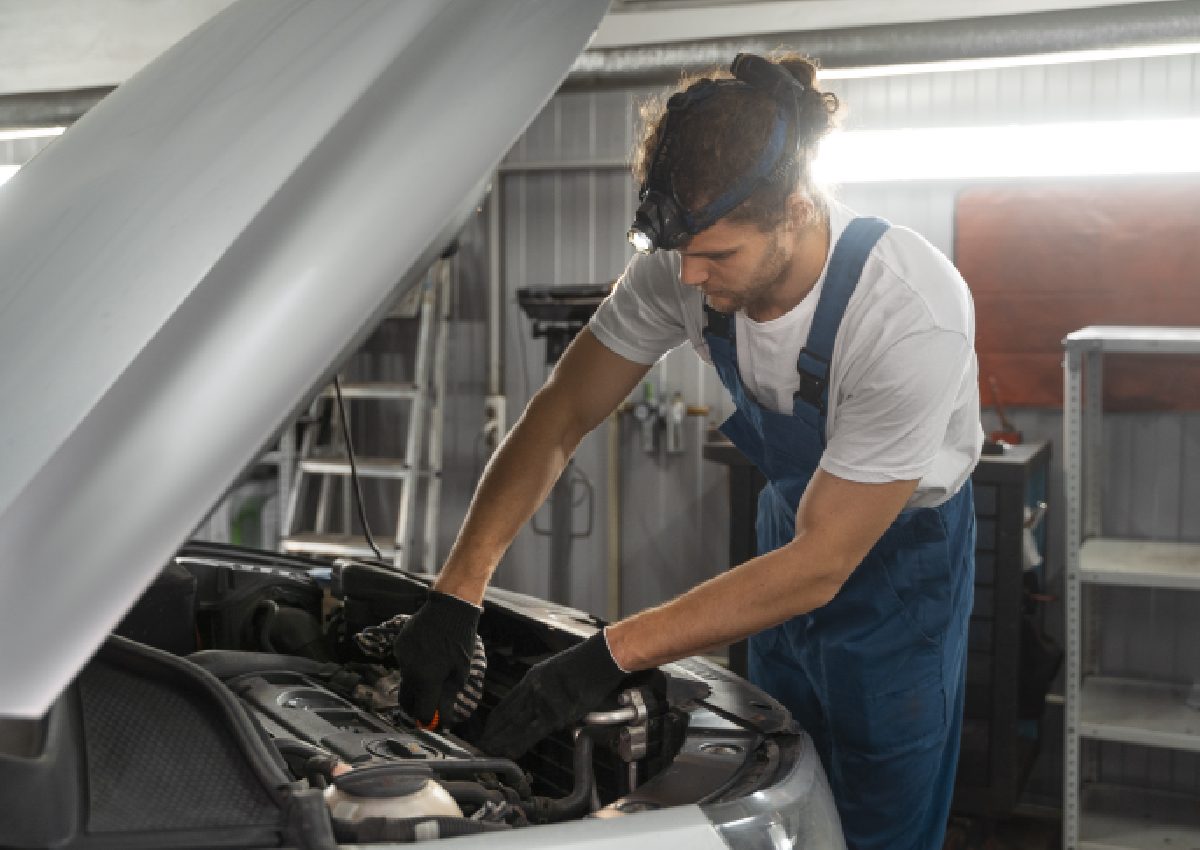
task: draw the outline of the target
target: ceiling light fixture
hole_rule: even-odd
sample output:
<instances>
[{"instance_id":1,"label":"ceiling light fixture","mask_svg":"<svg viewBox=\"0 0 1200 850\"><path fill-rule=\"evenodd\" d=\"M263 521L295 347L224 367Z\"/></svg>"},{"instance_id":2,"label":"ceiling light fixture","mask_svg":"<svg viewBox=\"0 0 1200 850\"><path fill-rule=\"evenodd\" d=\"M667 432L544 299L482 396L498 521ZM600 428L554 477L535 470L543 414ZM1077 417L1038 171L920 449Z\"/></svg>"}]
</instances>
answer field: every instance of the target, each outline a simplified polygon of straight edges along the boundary
<instances>
[{"instance_id":1,"label":"ceiling light fixture","mask_svg":"<svg viewBox=\"0 0 1200 850\"><path fill-rule=\"evenodd\" d=\"M66 127L49 127L45 128L32 128L0 130L0 141L12 141L30 139L53 137L61 135L65 131Z\"/></svg>"},{"instance_id":2,"label":"ceiling light fixture","mask_svg":"<svg viewBox=\"0 0 1200 850\"><path fill-rule=\"evenodd\" d=\"M833 184L927 180L957 180L1200 173L1200 119L1169 119L1085 122L1015 126L929 128L835 133L824 141L813 165L815 178Z\"/></svg>"},{"instance_id":3,"label":"ceiling light fixture","mask_svg":"<svg viewBox=\"0 0 1200 850\"><path fill-rule=\"evenodd\" d=\"M955 60L848 68L823 69L818 73L821 81L883 77L932 73L941 73L1037 66L1188 55L1200 53L1200 42L1138 46L1062 52L1046 54Z\"/></svg>"}]
</instances>

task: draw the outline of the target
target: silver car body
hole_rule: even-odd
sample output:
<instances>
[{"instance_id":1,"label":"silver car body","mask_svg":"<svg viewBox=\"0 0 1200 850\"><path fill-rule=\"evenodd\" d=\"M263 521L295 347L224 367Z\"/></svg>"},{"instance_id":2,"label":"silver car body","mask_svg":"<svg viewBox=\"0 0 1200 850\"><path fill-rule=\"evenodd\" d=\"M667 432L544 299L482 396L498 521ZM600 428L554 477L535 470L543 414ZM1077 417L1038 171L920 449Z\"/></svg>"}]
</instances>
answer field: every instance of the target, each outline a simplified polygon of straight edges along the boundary
<instances>
[{"instance_id":1,"label":"silver car body","mask_svg":"<svg viewBox=\"0 0 1200 850\"><path fill-rule=\"evenodd\" d=\"M223 11L115 91L0 190L0 398L0 622L0 719L41 717L213 504L389 306L459 231L505 151L548 99L594 31L609 0L242 0ZM610 820L590 819L514 833L452 839L452 846L628 847L631 843L694 848L843 847L828 787L810 743L781 780L744 798L706 806L687 805Z\"/></svg>"},{"instance_id":2,"label":"silver car body","mask_svg":"<svg viewBox=\"0 0 1200 850\"><path fill-rule=\"evenodd\" d=\"M0 580L0 716L40 717L204 514L402 287L417 276L456 234L500 158L555 89L603 16L608 0L244 0L226 9L117 89L0 189L0 398Z\"/></svg>"}]
</instances>

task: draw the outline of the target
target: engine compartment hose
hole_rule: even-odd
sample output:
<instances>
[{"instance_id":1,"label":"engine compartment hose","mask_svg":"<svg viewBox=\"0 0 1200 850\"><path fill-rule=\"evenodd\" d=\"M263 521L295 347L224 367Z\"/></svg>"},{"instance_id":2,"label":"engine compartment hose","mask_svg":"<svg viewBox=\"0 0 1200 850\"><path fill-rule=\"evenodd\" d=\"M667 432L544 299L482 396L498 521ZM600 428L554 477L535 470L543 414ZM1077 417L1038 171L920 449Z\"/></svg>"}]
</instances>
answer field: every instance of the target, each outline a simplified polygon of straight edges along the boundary
<instances>
[{"instance_id":1,"label":"engine compartment hose","mask_svg":"<svg viewBox=\"0 0 1200 850\"><path fill-rule=\"evenodd\" d=\"M323 788L333 776L334 767L341 761L336 756L317 746L301 740L280 737L273 739L272 743L283 758L294 775L308 780L313 787Z\"/></svg>"},{"instance_id":2,"label":"engine compartment hose","mask_svg":"<svg viewBox=\"0 0 1200 850\"><path fill-rule=\"evenodd\" d=\"M335 654L331 652L319 619L307 610L285 604L277 605L277 610L273 611L266 631L260 636L260 640L269 652L311 658L320 662L336 662Z\"/></svg>"},{"instance_id":3,"label":"engine compartment hose","mask_svg":"<svg viewBox=\"0 0 1200 850\"><path fill-rule=\"evenodd\" d=\"M477 782L466 780L439 780L439 784L460 804L469 804L481 807L488 803L501 804L508 802L506 795L502 791L489 789Z\"/></svg>"},{"instance_id":4,"label":"engine compartment hose","mask_svg":"<svg viewBox=\"0 0 1200 850\"><path fill-rule=\"evenodd\" d=\"M563 798L533 797L530 818L533 823L552 823L581 817L589 812L594 789L593 763L594 743L591 730L579 729L574 740L573 763L574 785L570 794Z\"/></svg>"},{"instance_id":5,"label":"engine compartment hose","mask_svg":"<svg viewBox=\"0 0 1200 850\"><path fill-rule=\"evenodd\" d=\"M343 669L337 663L321 662L298 656L228 650L211 649L196 652L186 656L186 660L203 668L216 677L224 681L241 675L274 671L293 672L324 680L330 679Z\"/></svg>"},{"instance_id":6,"label":"engine compartment hose","mask_svg":"<svg viewBox=\"0 0 1200 850\"><path fill-rule=\"evenodd\" d=\"M500 758L465 758L463 759L428 760L422 762L437 776L455 778L471 777L477 774L487 772L494 773L503 778L509 786L515 788L524 800L532 795L529 779L518 765L512 760Z\"/></svg>"},{"instance_id":7,"label":"engine compartment hose","mask_svg":"<svg viewBox=\"0 0 1200 850\"><path fill-rule=\"evenodd\" d=\"M275 648L271 639L271 631L280 609L278 603L270 599L264 599L256 605L255 614L262 612L262 619L258 631L258 638L260 646L269 653L275 653Z\"/></svg>"}]
</instances>

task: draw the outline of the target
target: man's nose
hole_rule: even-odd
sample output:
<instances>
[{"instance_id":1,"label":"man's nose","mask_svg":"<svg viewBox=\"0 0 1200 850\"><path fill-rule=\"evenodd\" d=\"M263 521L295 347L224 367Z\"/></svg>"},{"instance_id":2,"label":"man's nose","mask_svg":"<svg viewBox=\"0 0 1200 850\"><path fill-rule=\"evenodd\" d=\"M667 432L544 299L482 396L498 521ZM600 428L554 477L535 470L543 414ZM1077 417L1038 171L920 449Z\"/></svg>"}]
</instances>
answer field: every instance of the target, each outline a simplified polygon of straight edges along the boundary
<instances>
[{"instance_id":1,"label":"man's nose","mask_svg":"<svg viewBox=\"0 0 1200 850\"><path fill-rule=\"evenodd\" d=\"M681 258L680 280L684 285L697 286L706 282L709 276L706 262L698 258L690 258L683 254Z\"/></svg>"}]
</instances>

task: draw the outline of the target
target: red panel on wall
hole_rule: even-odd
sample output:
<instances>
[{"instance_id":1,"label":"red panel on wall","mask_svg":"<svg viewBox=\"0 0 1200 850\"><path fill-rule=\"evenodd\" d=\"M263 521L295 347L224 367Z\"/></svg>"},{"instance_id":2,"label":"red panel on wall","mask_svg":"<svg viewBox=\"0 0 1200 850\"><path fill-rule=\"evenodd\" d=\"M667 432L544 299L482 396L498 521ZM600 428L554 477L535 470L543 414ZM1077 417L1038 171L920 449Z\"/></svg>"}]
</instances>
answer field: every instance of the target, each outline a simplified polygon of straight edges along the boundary
<instances>
[{"instance_id":1,"label":"red panel on wall","mask_svg":"<svg viewBox=\"0 0 1200 850\"><path fill-rule=\"evenodd\" d=\"M986 407L994 402L986 377L994 376L1005 406L1061 407L1063 339L1067 333L1088 325L1200 325L1200 180L1189 176L983 187L962 191L957 200L955 218L955 262L974 294L977 320L976 342L981 372L981 399ZM1105 366L1105 407L1120 410L1173 409L1200 410L1200 358L1108 357Z\"/></svg>"}]
</instances>

